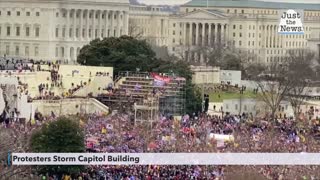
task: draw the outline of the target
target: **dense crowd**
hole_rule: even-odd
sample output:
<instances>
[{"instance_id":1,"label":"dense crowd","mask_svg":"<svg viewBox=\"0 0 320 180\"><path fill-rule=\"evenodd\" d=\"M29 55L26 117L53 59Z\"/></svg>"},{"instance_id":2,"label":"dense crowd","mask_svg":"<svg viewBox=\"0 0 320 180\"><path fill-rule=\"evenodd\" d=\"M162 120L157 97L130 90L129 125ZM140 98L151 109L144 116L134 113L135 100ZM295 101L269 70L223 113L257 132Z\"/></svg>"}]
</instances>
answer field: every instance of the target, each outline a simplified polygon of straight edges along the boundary
<instances>
[{"instance_id":1,"label":"dense crowd","mask_svg":"<svg viewBox=\"0 0 320 180\"><path fill-rule=\"evenodd\" d=\"M33 100L41 99L52 100L57 100L62 98L71 96L78 90L90 83L91 79L87 82L79 82L81 83L76 85L72 82L72 86L68 89L64 91L63 75L59 73L60 65L66 63L66 62L58 60L53 62L43 61L37 61L30 59L26 59L6 58L0 57L0 70L6 70L2 71L11 75L15 71L21 72L24 71L34 72L37 71L46 71L50 73L46 80L38 85L37 90L38 88L38 93L35 97L31 97L29 93L29 87L28 83L23 83L18 76L17 78L19 84L18 88L18 92L21 94L28 95L28 101L30 102ZM109 73L98 72L95 76L102 76L109 75ZM46 65L47 67L45 68L41 65ZM74 71L72 74L74 75ZM91 71L90 74L91 77Z\"/></svg>"},{"instance_id":2,"label":"dense crowd","mask_svg":"<svg viewBox=\"0 0 320 180\"><path fill-rule=\"evenodd\" d=\"M171 116L160 116L160 120L149 123L135 124L131 114L117 114L108 116L92 114L82 121L85 134L85 143L88 152L111 152L134 153L153 152L157 153L168 152L172 153L187 152L299 152L320 152L320 125L319 120L309 120L308 118L300 120L281 116L275 120L264 118L254 118L248 114L237 115L223 114L225 116L211 116L201 113L189 115L185 115L178 119ZM164 166L150 165L148 166L89 166L85 172L74 176L74 178L83 179L128 179L132 180L141 179L151 180L156 179L170 179L174 180L187 179L224 179L236 166L198 166L194 165L176 166ZM311 179L320 178L320 168L315 166L247 166L242 168L250 172L256 172L269 179ZM52 99L61 97L50 90L55 87L62 87L62 75L58 74L61 62L53 63L48 62L51 77L38 86L40 99ZM30 121L26 120L18 123L8 119L2 120L4 128L14 128L27 134L45 122L55 120L56 116L52 111L51 116L43 116L38 112ZM21 70L40 71L42 62L35 62L31 60L27 63L20 60L6 59L0 63L0 69L10 69ZM60 96L66 97L71 95L91 82L81 82L77 85L72 83L70 89ZM232 89L245 91L247 87L232 87L227 83L209 90L218 92ZM222 141L212 138L212 134L230 135L235 139ZM20 84L20 92L28 94L28 84ZM106 89L109 93L115 93L111 83ZM99 71L95 76L109 76L109 74ZM138 91L142 88L137 84L134 90ZM65 174L64 179L71 178ZM159 92L153 91L153 95Z\"/></svg>"},{"instance_id":3,"label":"dense crowd","mask_svg":"<svg viewBox=\"0 0 320 180\"><path fill-rule=\"evenodd\" d=\"M235 116L227 115L224 117L212 116L208 116L204 114L190 116L186 115L179 120L168 117L162 117L161 121L153 123L152 127L146 124L134 126L132 121L128 115L119 115L103 117L92 115L86 125L86 138L87 150L91 152L124 152L128 153L151 152L319 152L320 148L320 144L315 138L318 131L314 130L319 124L318 120L302 125L292 119L279 119L275 122L271 122L266 119L257 119L253 122L248 115ZM223 167L211 167L209 171L200 166L175 166L172 169L167 166L158 166L154 170L147 167L133 166L128 167L122 166L114 166L98 167L92 166L90 171L95 170L95 176L113 177L121 175L131 178L141 179L141 173L144 178L157 179L202 179L223 178ZM284 166L281 168L274 166L249 166L247 168L260 173L269 179L273 179L293 177L298 177L302 174L312 177L320 177L320 172L318 167L305 166L301 167L293 166ZM221 134L227 134L235 136L234 141L227 141L220 143L210 137L210 133Z\"/></svg>"},{"instance_id":4,"label":"dense crowd","mask_svg":"<svg viewBox=\"0 0 320 180\"><path fill-rule=\"evenodd\" d=\"M200 114L186 115L178 119L162 116L160 120L151 124L135 124L130 115L122 114L116 114L107 116L96 114L92 114L81 120L85 133L85 141L88 152L121 152L125 153L160 152L319 152L320 148L320 144L316 137L319 132L319 120L307 121L294 120L289 118L285 119L279 119L275 122L263 118L253 120L248 114L236 115L227 115L223 117ZM269 179L298 179L302 178L315 179L320 177L320 169L316 166L247 166L243 167L227 166L198 166L194 165L178 166L163 166L152 165L148 166L89 166L85 172L73 176L78 179L171 179L225 179L225 176L236 169L242 168L248 172L255 172ZM16 122L4 122L5 127L13 127L25 133L30 133L34 128L39 127L45 122L54 120L57 116L53 113L49 116L42 116L41 113L36 113L33 121L28 121L26 126L18 126ZM234 135L234 140L219 142L209 135L213 133L215 134Z\"/></svg>"},{"instance_id":5,"label":"dense crowd","mask_svg":"<svg viewBox=\"0 0 320 180\"><path fill-rule=\"evenodd\" d=\"M53 65L59 66L61 64L68 64L68 61L56 60L53 62L49 61L37 60L29 59L25 59L10 57L0 57L0 70L20 70L20 71L24 70L33 72L34 71L41 71L41 65L48 65L49 67Z\"/></svg>"}]
</instances>

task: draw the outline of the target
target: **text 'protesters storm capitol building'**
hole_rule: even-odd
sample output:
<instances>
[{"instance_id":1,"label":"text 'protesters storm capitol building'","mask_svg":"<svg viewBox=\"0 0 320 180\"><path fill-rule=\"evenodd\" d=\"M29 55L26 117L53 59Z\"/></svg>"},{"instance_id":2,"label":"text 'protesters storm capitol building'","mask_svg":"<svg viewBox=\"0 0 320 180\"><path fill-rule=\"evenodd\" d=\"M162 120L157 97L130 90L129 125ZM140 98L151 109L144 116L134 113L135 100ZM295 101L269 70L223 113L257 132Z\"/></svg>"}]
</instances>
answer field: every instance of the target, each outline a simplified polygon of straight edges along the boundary
<instances>
[{"instance_id":1,"label":"text 'protesters storm capitol building'","mask_svg":"<svg viewBox=\"0 0 320 180\"><path fill-rule=\"evenodd\" d=\"M139 163L139 157L136 157L128 155L107 155L109 154L101 155L82 155L74 156L76 155L70 156L72 155L68 156L68 154L63 154L65 155L48 155L47 157L39 156L22 156L12 155L12 164L17 164L17 165L26 163L27 164L32 164L53 163L68 164L77 163L83 163L88 164L100 162L99 163L129 163L127 162Z\"/></svg>"}]
</instances>

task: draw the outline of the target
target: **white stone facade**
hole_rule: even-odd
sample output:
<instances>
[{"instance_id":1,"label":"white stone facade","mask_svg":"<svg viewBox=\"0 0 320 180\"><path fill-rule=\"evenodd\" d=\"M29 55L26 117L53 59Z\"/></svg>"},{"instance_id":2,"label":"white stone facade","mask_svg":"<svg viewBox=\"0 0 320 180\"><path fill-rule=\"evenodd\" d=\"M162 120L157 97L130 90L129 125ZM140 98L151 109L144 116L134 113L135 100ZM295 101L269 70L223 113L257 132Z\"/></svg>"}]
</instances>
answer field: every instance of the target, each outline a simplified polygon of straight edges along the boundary
<instances>
[{"instance_id":1,"label":"white stone facade","mask_svg":"<svg viewBox=\"0 0 320 180\"><path fill-rule=\"evenodd\" d=\"M276 62L280 63L284 61L288 50L310 48L318 51L320 34L313 32L320 29L320 4L308 5L289 3L284 3L277 5L277 3L273 3L272 7L245 7L245 5L241 7L236 0L232 2L228 0L223 1L213 0L209 0L209 7L202 4L206 1L193 0L191 2L181 6L179 13L175 14L171 13L168 20L170 26L157 26L158 29L162 28L166 29L168 27L167 45L169 53L173 54L190 62L200 63L204 64L206 60L205 53L202 53L205 49L212 48L218 43L225 45L233 46L238 49L247 54L249 62L271 63ZM305 33L302 35L281 35L277 33L280 20L279 17L282 9L289 9L294 6L304 10L304 29ZM148 15L154 19L162 19L159 15L155 14L150 11ZM151 36L154 37L160 37L155 31L150 31L146 39ZM154 27L153 23L146 23L143 27L148 28ZM130 20L133 19L137 20L143 18L138 16L130 16ZM251 1L243 1L244 4ZM221 5L225 3L229 7ZM134 13L130 10L130 15ZM214 3L221 4L216 6ZM235 4L233 8L231 4ZM211 1L213 6L210 6Z\"/></svg>"},{"instance_id":2,"label":"white stone facade","mask_svg":"<svg viewBox=\"0 0 320 180\"><path fill-rule=\"evenodd\" d=\"M151 45L162 46L166 46L168 45L169 33L169 17L170 13L162 11L163 10L159 7L145 6L130 6L129 32L128 34L131 36L138 38L146 39Z\"/></svg>"},{"instance_id":3,"label":"white stone facade","mask_svg":"<svg viewBox=\"0 0 320 180\"><path fill-rule=\"evenodd\" d=\"M59 0L55 1L51 0L0 0L0 54L4 55L46 60L63 60L74 61L79 53L82 46L87 45L92 39L107 37L118 37L128 33L129 11L129 4L128 0L88 0L84 1L76 0Z\"/></svg>"},{"instance_id":4,"label":"white stone facade","mask_svg":"<svg viewBox=\"0 0 320 180\"><path fill-rule=\"evenodd\" d=\"M193 0L186 4L181 6L178 13L166 12L159 7L153 6L143 6L129 5L129 0L19 0L0 0L0 55L19 56L28 58L48 60L56 59L74 61L79 53L81 47L87 44L92 40L96 38L119 36L127 34L145 39L151 44L168 48L169 54L174 54L190 62L205 63L207 58L203 51L214 46L218 43L235 47L248 55L249 60L262 63L283 62L288 50L293 49L311 48L319 52L320 36L319 32L320 26L320 4L311 5L287 3L267 3L259 1L225 0L208 0L208 7L203 1ZM281 9L289 9L294 7L304 10L304 35L281 35L277 33ZM265 7L260 5L265 3Z\"/></svg>"},{"instance_id":5,"label":"white stone facade","mask_svg":"<svg viewBox=\"0 0 320 180\"><path fill-rule=\"evenodd\" d=\"M173 35L173 31L181 32L179 36L170 36L171 38L168 48L172 53L181 54L181 51L185 51L182 53L189 53L186 59L190 61L202 62L206 61L197 50L193 52L191 50L196 48L200 49L207 46L212 46L212 43L220 42L231 45L246 53L249 57L253 57L250 60L262 63L269 63L276 62L280 63L284 61L286 56L286 52L291 49L299 49L308 48L308 40L311 39L312 30L320 27L320 11L308 16L308 12L305 12L305 19L304 21L305 35L281 35L277 33L279 23L278 12L277 10L271 10L245 9L243 14L230 13L232 11L225 8L221 8L220 13L216 12L210 12L210 10L201 9L173 18L172 17L171 32ZM189 29L191 23L193 27L191 33ZM264 14L266 12L269 14ZM190 44L190 39L192 39Z\"/></svg>"},{"instance_id":6,"label":"white stone facade","mask_svg":"<svg viewBox=\"0 0 320 180\"><path fill-rule=\"evenodd\" d=\"M232 114L252 113L253 116L260 115L270 112L269 108L268 107L263 101L259 101L255 99L247 98L243 98L241 99L231 99L223 100L223 110L224 112L228 112ZM292 107L289 102L285 101L280 101L280 106L276 113L279 117L281 113L282 116L286 115L288 117L294 117L294 112Z\"/></svg>"},{"instance_id":7,"label":"white stone facade","mask_svg":"<svg viewBox=\"0 0 320 180\"><path fill-rule=\"evenodd\" d=\"M233 70L221 70L220 73L220 82L224 84L228 84L229 82L229 84L234 86L237 85L240 87L241 85L241 71Z\"/></svg>"},{"instance_id":8,"label":"white stone facade","mask_svg":"<svg viewBox=\"0 0 320 180\"><path fill-rule=\"evenodd\" d=\"M203 66L191 66L191 71L193 72L192 79L192 83L197 84L217 84L221 83L220 79L220 75L221 71L219 67Z\"/></svg>"}]
</instances>

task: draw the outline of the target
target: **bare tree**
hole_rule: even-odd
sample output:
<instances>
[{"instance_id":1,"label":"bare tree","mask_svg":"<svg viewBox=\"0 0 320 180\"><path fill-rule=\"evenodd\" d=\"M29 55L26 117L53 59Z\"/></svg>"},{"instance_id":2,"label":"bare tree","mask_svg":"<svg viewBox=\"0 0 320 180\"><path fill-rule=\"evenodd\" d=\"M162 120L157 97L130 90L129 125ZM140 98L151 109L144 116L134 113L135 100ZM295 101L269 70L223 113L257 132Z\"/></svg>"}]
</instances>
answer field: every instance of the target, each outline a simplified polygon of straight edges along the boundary
<instances>
[{"instance_id":1,"label":"bare tree","mask_svg":"<svg viewBox=\"0 0 320 180\"><path fill-rule=\"evenodd\" d=\"M142 38L143 36L143 29L140 28L138 24L138 22L137 24L134 20L130 20L128 31L128 35L137 39Z\"/></svg>"},{"instance_id":2,"label":"bare tree","mask_svg":"<svg viewBox=\"0 0 320 180\"><path fill-rule=\"evenodd\" d=\"M231 45L227 46L221 43L213 43L213 44L205 46L199 48L199 52L203 54L206 59L206 63L209 65L214 66L218 66L222 68L220 69L239 70L243 70L247 63L249 58L248 53L239 49L238 49Z\"/></svg>"},{"instance_id":3,"label":"bare tree","mask_svg":"<svg viewBox=\"0 0 320 180\"><path fill-rule=\"evenodd\" d=\"M300 49L298 50L290 50L288 53L288 57L287 64L288 62L289 73L288 71L289 78L293 79L292 83L292 87L288 93L288 99L290 103L293 108L295 117L297 118L299 114L301 105L303 104L306 99L308 95L312 77L313 76L312 63L315 54L312 51L304 49Z\"/></svg>"},{"instance_id":4,"label":"bare tree","mask_svg":"<svg viewBox=\"0 0 320 180\"><path fill-rule=\"evenodd\" d=\"M258 75L253 78L255 81L257 85L259 90L258 97L260 100L264 102L271 112L271 118L274 119L277 109L279 109L281 101L285 100L285 95L289 92L291 87L292 87L292 79L288 78L288 68L282 65L275 63L274 63L269 66L265 68L265 69L262 73Z\"/></svg>"},{"instance_id":5,"label":"bare tree","mask_svg":"<svg viewBox=\"0 0 320 180\"><path fill-rule=\"evenodd\" d=\"M265 67L265 66L259 63L252 63L250 64L244 68L244 70L242 74L242 78L245 79L254 79L254 77L258 76L260 73L264 71Z\"/></svg>"},{"instance_id":6,"label":"bare tree","mask_svg":"<svg viewBox=\"0 0 320 180\"><path fill-rule=\"evenodd\" d=\"M308 92L309 83L313 73L311 66L314 53L308 50L302 49L296 49L288 52L287 58L282 63L276 62L273 63L269 66L264 68L259 75L255 74L253 78L256 82L259 90L258 97L267 105L271 112L271 117L274 118L277 110L280 106L281 101L288 100L292 106L294 110L295 116L297 117L300 107L304 101Z\"/></svg>"},{"instance_id":7,"label":"bare tree","mask_svg":"<svg viewBox=\"0 0 320 180\"><path fill-rule=\"evenodd\" d=\"M177 58L181 60L186 61L188 60L188 53L185 52L191 52L191 47L188 45L185 46L180 46L180 47L176 49L176 54Z\"/></svg>"}]
</instances>

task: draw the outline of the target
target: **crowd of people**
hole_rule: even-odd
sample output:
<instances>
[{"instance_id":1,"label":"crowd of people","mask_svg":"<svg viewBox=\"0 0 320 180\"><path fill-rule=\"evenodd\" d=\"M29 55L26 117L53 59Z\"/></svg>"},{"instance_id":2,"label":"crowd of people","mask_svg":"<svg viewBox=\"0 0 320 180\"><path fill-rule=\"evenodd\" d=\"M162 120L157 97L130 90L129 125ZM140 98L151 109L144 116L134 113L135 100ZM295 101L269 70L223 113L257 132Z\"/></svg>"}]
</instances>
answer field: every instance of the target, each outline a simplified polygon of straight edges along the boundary
<instances>
[{"instance_id":1,"label":"crowd of people","mask_svg":"<svg viewBox=\"0 0 320 180\"><path fill-rule=\"evenodd\" d=\"M197 152L202 153L207 152L211 153L224 152L297 152L319 152L320 148L320 141L316 139L316 134L319 133L319 120L308 121L289 118L278 119L274 122L269 119L263 118L253 119L247 114L238 115L210 116L202 113L189 115L185 115L180 118L167 117L163 116L158 121L154 121L152 124L148 123L135 124L131 115L120 113L111 115L91 114L82 119L82 126L85 132L85 144L88 152L106 152L139 153L151 152L162 153ZM78 179L166 179L224 179L231 173L240 168L247 172L255 172L268 179L315 179L320 177L320 170L318 166L246 166L242 167L230 166L199 166L195 165L175 166L159 166L155 165L143 166L135 166L90 166L82 173L74 176ZM49 121L55 120L56 116L53 112L50 116L44 116L37 112L32 122L26 122L27 126L18 126L16 121L14 125L7 125L4 127L14 127L24 132L29 133L34 129ZM217 134L230 135L235 136L233 140L220 142L211 137L210 134Z\"/></svg>"},{"instance_id":2,"label":"crowd of people","mask_svg":"<svg viewBox=\"0 0 320 180\"><path fill-rule=\"evenodd\" d=\"M152 128L149 124L134 125L129 115L118 115L106 117L102 117L94 115L90 116L85 128L86 130L86 140L87 150L91 152L121 152L125 153L162 152L227 152L319 152L320 148L320 143L315 138L316 132L310 130L319 125L318 121L301 125L292 119L279 119L275 122L265 119L257 119L254 121L247 115L236 116L228 115L224 117L210 116L203 114L190 116L185 114L180 120L167 117L162 117L160 121L153 123ZM202 166L172 166L157 166L157 168L134 166L108 166L104 167L98 166L92 166L90 171L95 170L95 176L114 177L121 175L125 177L140 179L141 175L146 178L155 179L159 178L170 179L200 179L223 178L224 174L224 166L211 167L210 171ZM248 166L247 169L258 172L267 178L271 179L296 178L305 175L309 178L320 177L320 172L318 167L310 166L285 166L281 167L271 166ZM234 141L226 141L222 143L218 143L215 139L209 137L211 133L217 134L234 135Z\"/></svg>"},{"instance_id":3,"label":"crowd of people","mask_svg":"<svg viewBox=\"0 0 320 180\"><path fill-rule=\"evenodd\" d=\"M0 57L0 71L2 70L10 75L15 71L21 72L22 71L27 71L31 72L40 71L46 71L50 73L46 80L38 85L37 90L38 88L38 94L34 95L32 98L29 93L30 93L29 86L27 82L23 83L20 79L19 76L17 77L19 85L18 88L20 94L28 95L28 101L43 99L50 100L55 100L63 98L72 96L74 92L85 86L91 82L91 79L89 79L89 82L79 82L81 83L76 85L72 82L72 86L66 90L64 90L63 75L59 73L60 65L66 63L66 62L58 60L53 62L43 61L36 61L32 59L20 59L4 57ZM109 73L101 72L97 72L95 76L104 76L109 75ZM46 64L46 67L41 66ZM91 77L91 71L90 74Z\"/></svg>"},{"instance_id":4,"label":"crowd of people","mask_svg":"<svg viewBox=\"0 0 320 180\"><path fill-rule=\"evenodd\" d=\"M59 66L62 64L68 64L68 62L67 61L57 60L53 62L40 60L27 59L8 57L0 57L0 70L7 70L30 71L32 72L37 71L41 71L41 65L48 65L49 67L54 66L58 68L59 70Z\"/></svg>"},{"instance_id":5,"label":"crowd of people","mask_svg":"<svg viewBox=\"0 0 320 180\"><path fill-rule=\"evenodd\" d=\"M83 121L83 127L85 134L85 144L88 152L110 152L133 153L144 153L148 152L163 153L197 152L201 153L234 152L320 152L320 120L296 119L281 116L275 120L264 118L255 118L248 114L232 115L226 113L221 116L216 115L212 116L202 113L195 113L177 118L162 115L157 121L139 124L135 124L131 114L119 113L107 116L98 114L89 115ZM320 168L316 166L247 166L243 167L227 166L200 166L195 165L175 166L161 166L155 165L143 166L89 166L82 174L78 174L73 178L84 179L128 179L132 180L141 179L151 180L156 179L170 179L174 180L187 179L224 179L236 168L241 168L249 172L256 172L268 179L313 179L320 178ZM50 79L38 86L39 94L41 99L53 99L59 96L50 89L56 87L62 87L62 77L59 73L60 62L54 63L46 62L50 70ZM35 117L24 121L21 126L16 122L12 122L8 120L3 121L3 128L15 128L28 134L34 129L41 126L44 122L55 120L57 116L52 112L50 116L42 116L41 113L36 113ZM31 60L27 63L13 59L5 59L0 65L0 69L7 69L12 66L16 70L40 71L42 62L35 62ZM71 88L60 96L66 97L71 95L91 82L81 82L77 85L72 83ZM245 91L246 87L230 87L230 83L207 90L218 92L231 89ZM213 138L212 134L229 135L234 139L224 141ZM20 92L28 94L28 84L20 84ZM109 74L97 71L96 76L109 76ZM112 83L105 90L114 93ZM138 83L134 89L138 92L141 88ZM155 89L152 94L158 94Z\"/></svg>"}]
</instances>

